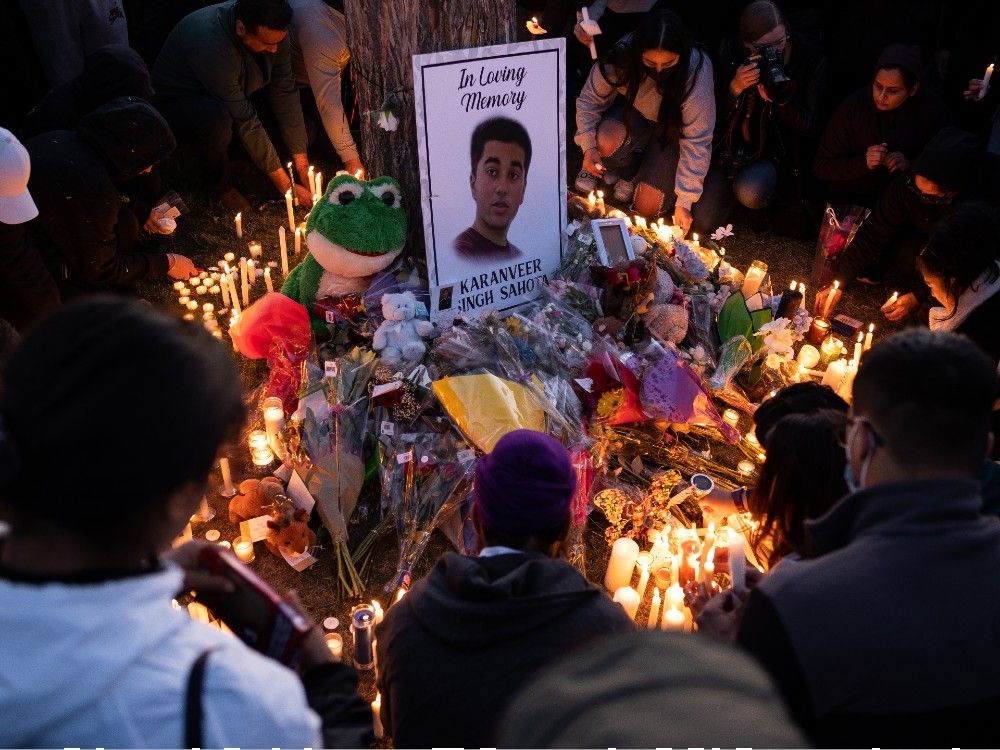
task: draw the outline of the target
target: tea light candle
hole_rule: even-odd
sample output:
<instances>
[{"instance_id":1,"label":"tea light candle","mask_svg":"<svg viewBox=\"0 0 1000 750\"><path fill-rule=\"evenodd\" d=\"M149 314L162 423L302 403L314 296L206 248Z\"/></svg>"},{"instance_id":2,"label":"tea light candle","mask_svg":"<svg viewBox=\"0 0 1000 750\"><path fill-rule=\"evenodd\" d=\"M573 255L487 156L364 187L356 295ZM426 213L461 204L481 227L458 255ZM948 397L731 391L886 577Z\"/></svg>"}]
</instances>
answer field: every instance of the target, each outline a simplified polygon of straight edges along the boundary
<instances>
[{"instance_id":1,"label":"tea light candle","mask_svg":"<svg viewBox=\"0 0 1000 750\"><path fill-rule=\"evenodd\" d=\"M173 288L178 291L179 291L185 287L185 283L181 280L177 281L173 284Z\"/></svg>"},{"instance_id":2,"label":"tea light candle","mask_svg":"<svg viewBox=\"0 0 1000 750\"><path fill-rule=\"evenodd\" d=\"M338 662L342 661L343 647L343 638L340 634L333 632L324 635L324 640L334 660Z\"/></svg>"},{"instance_id":3,"label":"tea light candle","mask_svg":"<svg viewBox=\"0 0 1000 750\"><path fill-rule=\"evenodd\" d=\"M251 450L267 447L268 443L267 433L262 430L253 430L248 435L248 445Z\"/></svg>"},{"instance_id":4,"label":"tea light candle","mask_svg":"<svg viewBox=\"0 0 1000 750\"><path fill-rule=\"evenodd\" d=\"M634 620L640 601L640 597L638 592L630 586L626 586L618 589L614 592L613 601L620 604L624 609L629 618Z\"/></svg>"},{"instance_id":5,"label":"tea light candle","mask_svg":"<svg viewBox=\"0 0 1000 750\"><path fill-rule=\"evenodd\" d=\"M748 299L758 292L763 282L768 269L768 265L756 259L749 267L745 276L741 291L744 298Z\"/></svg>"},{"instance_id":6,"label":"tea light candle","mask_svg":"<svg viewBox=\"0 0 1000 750\"><path fill-rule=\"evenodd\" d=\"M235 254L231 252L227 252L224 256L225 263L232 264L236 258ZM224 270L228 271L228 267Z\"/></svg>"},{"instance_id":7,"label":"tea light candle","mask_svg":"<svg viewBox=\"0 0 1000 750\"><path fill-rule=\"evenodd\" d=\"M735 409L728 408L723 413L722 417L725 422L733 427L737 427L739 420L739 414Z\"/></svg>"},{"instance_id":8,"label":"tea light candle","mask_svg":"<svg viewBox=\"0 0 1000 750\"><path fill-rule=\"evenodd\" d=\"M843 346L841 341L834 336L830 335L825 338L820 348L820 361L826 363L834 360L840 356Z\"/></svg>"},{"instance_id":9,"label":"tea light candle","mask_svg":"<svg viewBox=\"0 0 1000 750\"><path fill-rule=\"evenodd\" d=\"M746 439L749 444L756 449L759 448L760 444L754 432L751 431L746 434Z\"/></svg>"},{"instance_id":10,"label":"tea light candle","mask_svg":"<svg viewBox=\"0 0 1000 750\"><path fill-rule=\"evenodd\" d=\"M181 295L183 296L178 297L178 302L181 306L185 306L186 307L188 302L190 301L190 297L185 295Z\"/></svg>"},{"instance_id":11,"label":"tea light candle","mask_svg":"<svg viewBox=\"0 0 1000 750\"><path fill-rule=\"evenodd\" d=\"M274 460L274 455L272 450L268 447L253 449L251 453L252 461L254 465L264 467L269 466Z\"/></svg>"},{"instance_id":12,"label":"tea light candle","mask_svg":"<svg viewBox=\"0 0 1000 750\"><path fill-rule=\"evenodd\" d=\"M747 460L743 460L738 463L737 468L741 475L747 477L752 474L755 468L753 462Z\"/></svg>"},{"instance_id":13,"label":"tea light candle","mask_svg":"<svg viewBox=\"0 0 1000 750\"><path fill-rule=\"evenodd\" d=\"M194 317L193 313L185 313L182 317L183 320L188 321L193 321Z\"/></svg>"},{"instance_id":14,"label":"tea light candle","mask_svg":"<svg viewBox=\"0 0 1000 750\"><path fill-rule=\"evenodd\" d=\"M797 358L798 363L802 368L809 369L813 369L820 361L820 353L817 348L809 344L804 344L799 351Z\"/></svg>"},{"instance_id":15,"label":"tea light candle","mask_svg":"<svg viewBox=\"0 0 1000 750\"><path fill-rule=\"evenodd\" d=\"M262 257L262 244L258 241L252 241L248 243L248 250L250 254L251 258L256 259Z\"/></svg>"},{"instance_id":16,"label":"tea light candle","mask_svg":"<svg viewBox=\"0 0 1000 750\"><path fill-rule=\"evenodd\" d=\"M664 606L664 612L662 620L662 629L666 631L684 632L685 618L683 614L677 607L672 606L668 608Z\"/></svg>"},{"instance_id":17,"label":"tea light candle","mask_svg":"<svg viewBox=\"0 0 1000 750\"><path fill-rule=\"evenodd\" d=\"M254 546L250 539L241 535L235 538L232 543L233 552L240 561L246 564L253 562L255 558Z\"/></svg>"},{"instance_id":18,"label":"tea light candle","mask_svg":"<svg viewBox=\"0 0 1000 750\"><path fill-rule=\"evenodd\" d=\"M647 629L656 629L659 622L661 603L660 589L654 587L654 591L647 621Z\"/></svg>"},{"instance_id":19,"label":"tea light candle","mask_svg":"<svg viewBox=\"0 0 1000 750\"><path fill-rule=\"evenodd\" d=\"M814 317L811 323L809 332L807 338L810 344L815 345L820 345L830 333L830 325L829 321L821 317Z\"/></svg>"},{"instance_id":20,"label":"tea light candle","mask_svg":"<svg viewBox=\"0 0 1000 750\"><path fill-rule=\"evenodd\" d=\"M236 494L236 490L233 484L229 459L226 457L220 457L219 462L220 470L222 478L222 487L220 490L220 494L225 497L232 497Z\"/></svg>"},{"instance_id":21,"label":"tea light candle","mask_svg":"<svg viewBox=\"0 0 1000 750\"><path fill-rule=\"evenodd\" d=\"M195 311L199 309L199 303L195 300L189 300L186 306L189 311Z\"/></svg>"},{"instance_id":22,"label":"tea light candle","mask_svg":"<svg viewBox=\"0 0 1000 750\"><path fill-rule=\"evenodd\" d=\"M242 215L239 211L235 217L235 229L237 238L242 239L243 235L242 220Z\"/></svg>"},{"instance_id":23,"label":"tea light candle","mask_svg":"<svg viewBox=\"0 0 1000 750\"><path fill-rule=\"evenodd\" d=\"M619 538L614 542L604 581L605 587L610 591L615 591L630 584L633 570L639 553L639 546L634 540L626 538Z\"/></svg>"},{"instance_id":24,"label":"tea light candle","mask_svg":"<svg viewBox=\"0 0 1000 750\"><path fill-rule=\"evenodd\" d=\"M285 194L286 205L288 222L291 229L294 229L296 225L293 206L293 195L292 190L290 187Z\"/></svg>"},{"instance_id":25,"label":"tea light candle","mask_svg":"<svg viewBox=\"0 0 1000 750\"><path fill-rule=\"evenodd\" d=\"M216 295L220 293L221 289L219 285L214 285L209 289L209 293Z\"/></svg>"},{"instance_id":26,"label":"tea light candle","mask_svg":"<svg viewBox=\"0 0 1000 750\"><path fill-rule=\"evenodd\" d=\"M220 539L221 533L218 529L209 529L205 534L206 540L212 542L216 542Z\"/></svg>"}]
</instances>

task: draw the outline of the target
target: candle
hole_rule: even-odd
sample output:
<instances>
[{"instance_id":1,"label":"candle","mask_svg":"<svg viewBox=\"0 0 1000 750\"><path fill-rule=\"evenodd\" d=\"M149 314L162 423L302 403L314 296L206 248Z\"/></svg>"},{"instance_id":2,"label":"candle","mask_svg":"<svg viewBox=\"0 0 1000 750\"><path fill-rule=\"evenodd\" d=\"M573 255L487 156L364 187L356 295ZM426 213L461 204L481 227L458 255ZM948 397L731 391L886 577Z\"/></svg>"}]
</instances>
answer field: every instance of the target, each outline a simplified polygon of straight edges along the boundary
<instances>
[{"instance_id":1,"label":"candle","mask_svg":"<svg viewBox=\"0 0 1000 750\"><path fill-rule=\"evenodd\" d=\"M817 348L809 344L804 344L798 353L797 360L800 366L806 369L812 369L820 362L820 353Z\"/></svg>"},{"instance_id":2,"label":"candle","mask_svg":"<svg viewBox=\"0 0 1000 750\"><path fill-rule=\"evenodd\" d=\"M746 561L743 543L743 536L736 534L733 538L728 547L728 563L730 570L732 587L735 592L741 592L745 590L746 586Z\"/></svg>"},{"instance_id":3,"label":"candle","mask_svg":"<svg viewBox=\"0 0 1000 750\"><path fill-rule=\"evenodd\" d=\"M173 284L173 288L178 291L179 291L185 287L185 283L182 281L177 281Z\"/></svg>"},{"instance_id":4,"label":"candle","mask_svg":"<svg viewBox=\"0 0 1000 750\"><path fill-rule=\"evenodd\" d=\"M301 251L302 235L302 231L300 228L296 227L294 231L294 251L297 256Z\"/></svg>"},{"instance_id":5,"label":"candle","mask_svg":"<svg viewBox=\"0 0 1000 750\"><path fill-rule=\"evenodd\" d=\"M323 195L323 181L322 172L318 171L317 170L315 178L315 192L321 196Z\"/></svg>"},{"instance_id":6,"label":"candle","mask_svg":"<svg viewBox=\"0 0 1000 750\"><path fill-rule=\"evenodd\" d=\"M588 195L588 205L591 210L596 209L596 196L595 191L591 190Z\"/></svg>"},{"instance_id":7,"label":"candle","mask_svg":"<svg viewBox=\"0 0 1000 750\"><path fill-rule=\"evenodd\" d=\"M610 591L615 591L630 584L633 570L639 553L638 544L630 538L619 538L614 542L604 581L605 587Z\"/></svg>"},{"instance_id":8,"label":"candle","mask_svg":"<svg viewBox=\"0 0 1000 750\"><path fill-rule=\"evenodd\" d=\"M286 234L285 227L281 226L279 229L279 242L280 248L281 268L283 277L288 276L288 258Z\"/></svg>"},{"instance_id":9,"label":"candle","mask_svg":"<svg viewBox=\"0 0 1000 750\"><path fill-rule=\"evenodd\" d=\"M315 183L315 169L313 165L308 166L307 174L308 186L311 194L315 194L317 191Z\"/></svg>"},{"instance_id":10,"label":"candle","mask_svg":"<svg viewBox=\"0 0 1000 750\"><path fill-rule=\"evenodd\" d=\"M225 497L232 497L236 494L236 490L233 484L229 459L226 457L220 457L219 463L222 479L222 487L220 490L220 494Z\"/></svg>"},{"instance_id":11,"label":"candle","mask_svg":"<svg viewBox=\"0 0 1000 750\"><path fill-rule=\"evenodd\" d=\"M802 296L800 303L800 309L806 310L806 286L803 282L799 287L799 291Z\"/></svg>"},{"instance_id":12,"label":"candle","mask_svg":"<svg viewBox=\"0 0 1000 750\"><path fill-rule=\"evenodd\" d=\"M748 460L743 460L738 463L737 468L742 476L747 477L752 474L755 468L753 463Z\"/></svg>"},{"instance_id":13,"label":"candle","mask_svg":"<svg viewBox=\"0 0 1000 750\"><path fill-rule=\"evenodd\" d=\"M630 619L634 619L640 602L640 597L638 592L630 586L626 586L618 589L614 592L613 601L621 605Z\"/></svg>"},{"instance_id":14,"label":"candle","mask_svg":"<svg viewBox=\"0 0 1000 750\"><path fill-rule=\"evenodd\" d=\"M591 25L588 8L585 4L581 10L585 30ZM592 60L597 60L597 51L592 35L589 45Z\"/></svg>"},{"instance_id":15,"label":"candle","mask_svg":"<svg viewBox=\"0 0 1000 750\"><path fill-rule=\"evenodd\" d=\"M274 460L274 455L272 450L268 447L252 449L251 454L252 462L257 466L265 467L270 465Z\"/></svg>"},{"instance_id":16,"label":"candle","mask_svg":"<svg viewBox=\"0 0 1000 750\"><path fill-rule=\"evenodd\" d=\"M978 96L978 100L982 100L987 95L994 67L994 63L991 63L987 66Z\"/></svg>"},{"instance_id":17,"label":"candle","mask_svg":"<svg viewBox=\"0 0 1000 750\"><path fill-rule=\"evenodd\" d=\"M671 555L671 586L678 586L679 584L680 556L678 555Z\"/></svg>"},{"instance_id":18,"label":"candle","mask_svg":"<svg viewBox=\"0 0 1000 750\"><path fill-rule=\"evenodd\" d=\"M377 692L375 699L371 703L372 718L375 738L381 740L384 736L384 729L382 724L380 712L381 708L381 694Z\"/></svg>"},{"instance_id":19,"label":"candle","mask_svg":"<svg viewBox=\"0 0 1000 750\"><path fill-rule=\"evenodd\" d=\"M822 379L822 384L830 387L836 391L842 382L846 374L848 362L844 359L840 359L830 363L826 370Z\"/></svg>"},{"instance_id":20,"label":"candle","mask_svg":"<svg viewBox=\"0 0 1000 750\"><path fill-rule=\"evenodd\" d=\"M722 417L725 422L733 427L737 427L739 420L739 414L735 409L727 408L723 413Z\"/></svg>"},{"instance_id":21,"label":"candle","mask_svg":"<svg viewBox=\"0 0 1000 750\"><path fill-rule=\"evenodd\" d=\"M269 267L264 268L264 278L266 290L269 294L270 293L274 292L273 284Z\"/></svg>"},{"instance_id":22,"label":"candle","mask_svg":"<svg viewBox=\"0 0 1000 750\"><path fill-rule=\"evenodd\" d=\"M714 553L714 548L716 539L714 523L710 522L706 532L706 534L699 558L703 564L711 559L711 557Z\"/></svg>"},{"instance_id":23,"label":"candle","mask_svg":"<svg viewBox=\"0 0 1000 750\"><path fill-rule=\"evenodd\" d=\"M659 622L661 603L660 589L654 587L654 592L647 621L647 629L656 629Z\"/></svg>"},{"instance_id":24,"label":"candle","mask_svg":"<svg viewBox=\"0 0 1000 750\"><path fill-rule=\"evenodd\" d=\"M665 631L670 631L683 632L685 623L685 615L676 607L672 606L668 608L664 607L664 612L662 620L662 629Z\"/></svg>"},{"instance_id":25,"label":"candle","mask_svg":"<svg viewBox=\"0 0 1000 750\"><path fill-rule=\"evenodd\" d=\"M748 299L758 292L768 270L768 266L759 260L755 260L749 268L744 279L741 291L744 299Z\"/></svg>"},{"instance_id":26,"label":"candle","mask_svg":"<svg viewBox=\"0 0 1000 750\"><path fill-rule=\"evenodd\" d=\"M237 238L242 239L243 235L242 222L242 215L239 211L235 216L235 224L236 234Z\"/></svg>"},{"instance_id":27,"label":"candle","mask_svg":"<svg viewBox=\"0 0 1000 750\"><path fill-rule=\"evenodd\" d=\"M186 313L181 317L186 321L193 321L195 316L191 313Z\"/></svg>"},{"instance_id":28,"label":"candle","mask_svg":"<svg viewBox=\"0 0 1000 750\"><path fill-rule=\"evenodd\" d=\"M178 303L182 306L186 306L189 301L190 301L190 297L185 295L181 295L183 296L178 297Z\"/></svg>"},{"instance_id":29,"label":"candle","mask_svg":"<svg viewBox=\"0 0 1000 750\"><path fill-rule=\"evenodd\" d=\"M873 342L874 323L871 323L870 325L864 341L864 351L868 351L872 348Z\"/></svg>"},{"instance_id":30,"label":"candle","mask_svg":"<svg viewBox=\"0 0 1000 750\"><path fill-rule=\"evenodd\" d=\"M820 345L830 332L830 325L829 321L821 317L815 317L812 321L809 332L807 337L810 344L816 345Z\"/></svg>"},{"instance_id":31,"label":"candle","mask_svg":"<svg viewBox=\"0 0 1000 750\"><path fill-rule=\"evenodd\" d=\"M272 396L265 399L262 405L263 418L268 445L280 455L282 451L282 438L285 425L285 419L284 410L281 398Z\"/></svg>"},{"instance_id":32,"label":"candle","mask_svg":"<svg viewBox=\"0 0 1000 750\"><path fill-rule=\"evenodd\" d=\"M324 640L331 654L335 661L339 662L342 660L343 646L343 638L340 634L333 632L324 635Z\"/></svg>"},{"instance_id":33,"label":"candle","mask_svg":"<svg viewBox=\"0 0 1000 750\"><path fill-rule=\"evenodd\" d=\"M248 243L248 248L251 258L256 259L262 257L262 244L258 241L252 241Z\"/></svg>"},{"instance_id":34,"label":"candle","mask_svg":"<svg viewBox=\"0 0 1000 750\"><path fill-rule=\"evenodd\" d=\"M231 252L227 252L224 256L224 260L223 267L227 263L231 264L235 262L236 258L235 254ZM224 270L228 270L228 268Z\"/></svg>"},{"instance_id":35,"label":"candle","mask_svg":"<svg viewBox=\"0 0 1000 750\"><path fill-rule=\"evenodd\" d=\"M839 281L835 280L831 289L829 289L825 297L822 312L819 314L824 318L828 318L832 314L842 295Z\"/></svg>"},{"instance_id":36,"label":"candle","mask_svg":"<svg viewBox=\"0 0 1000 750\"><path fill-rule=\"evenodd\" d=\"M604 190L598 190L596 196L597 194L597 210L603 215L605 212Z\"/></svg>"},{"instance_id":37,"label":"candle","mask_svg":"<svg viewBox=\"0 0 1000 750\"><path fill-rule=\"evenodd\" d=\"M230 272L227 266L227 272L226 279L228 283L229 289L230 302L233 310L234 316L237 317L241 314L242 309L239 303L238 294L236 287L235 276L235 271Z\"/></svg>"},{"instance_id":38,"label":"candle","mask_svg":"<svg viewBox=\"0 0 1000 750\"><path fill-rule=\"evenodd\" d=\"M292 191L290 188L285 195L287 214L289 225L290 228L294 230L295 226L295 218L293 206Z\"/></svg>"},{"instance_id":39,"label":"candle","mask_svg":"<svg viewBox=\"0 0 1000 750\"><path fill-rule=\"evenodd\" d=\"M229 290L228 282L223 278L221 286L223 308L230 308Z\"/></svg>"},{"instance_id":40,"label":"candle","mask_svg":"<svg viewBox=\"0 0 1000 750\"><path fill-rule=\"evenodd\" d=\"M707 593L711 596L714 583L714 577L715 567L713 561L706 561L702 567L702 581L706 588Z\"/></svg>"},{"instance_id":41,"label":"candle","mask_svg":"<svg viewBox=\"0 0 1000 750\"><path fill-rule=\"evenodd\" d=\"M684 601L684 592L682 588L679 584L676 583L670 586L665 593L664 602L664 608L672 607L680 609Z\"/></svg>"},{"instance_id":42,"label":"candle","mask_svg":"<svg viewBox=\"0 0 1000 750\"><path fill-rule=\"evenodd\" d=\"M863 334L859 331L854 349L852 363L852 367L856 369L858 367L863 349Z\"/></svg>"},{"instance_id":43,"label":"candle","mask_svg":"<svg viewBox=\"0 0 1000 750\"><path fill-rule=\"evenodd\" d=\"M242 296L242 302L244 306L249 306L249 285L247 259L241 256L239 263L241 280Z\"/></svg>"},{"instance_id":44,"label":"candle","mask_svg":"<svg viewBox=\"0 0 1000 750\"><path fill-rule=\"evenodd\" d=\"M648 585L650 573L650 565L652 561L652 553L644 551L639 553L637 558L636 565L639 570L640 576L637 590L640 598L644 597L646 589Z\"/></svg>"},{"instance_id":45,"label":"candle","mask_svg":"<svg viewBox=\"0 0 1000 750\"><path fill-rule=\"evenodd\" d=\"M195 300L189 300L186 306L189 311L194 311L199 309L199 303Z\"/></svg>"},{"instance_id":46,"label":"candle","mask_svg":"<svg viewBox=\"0 0 1000 750\"><path fill-rule=\"evenodd\" d=\"M829 363L840 356L843 346L840 340L830 334L823 342L820 348L820 362Z\"/></svg>"},{"instance_id":47,"label":"candle","mask_svg":"<svg viewBox=\"0 0 1000 750\"><path fill-rule=\"evenodd\" d=\"M198 511L191 518L192 522L207 522L211 520L215 517L215 514L208 502L207 496L203 496Z\"/></svg>"},{"instance_id":48,"label":"candle","mask_svg":"<svg viewBox=\"0 0 1000 750\"><path fill-rule=\"evenodd\" d=\"M754 432L751 431L746 434L746 439L749 444L755 448L759 448L760 444Z\"/></svg>"},{"instance_id":49,"label":"candle","mask_svg":"<svg viewBox=\"0 0 1000 750\"><path fill-rule=\"evenodd\" d=\"M383 621L384 615L384 611L379 601L373 599L371 603L374 612L375 618L375 625L379 624Z\"/></svg>"},{"instance_id":50,"label":"candle","mask_svg":"<svg viewBox=\"0 0 1000 750\"><path fill-rule=\"evenodd\" d=\"M248 564L254 561L255 557L253 543L247 538L241 535L235 538L232 543L232 548L234 553L241 562Z\"/></svg>"}]
</instances>

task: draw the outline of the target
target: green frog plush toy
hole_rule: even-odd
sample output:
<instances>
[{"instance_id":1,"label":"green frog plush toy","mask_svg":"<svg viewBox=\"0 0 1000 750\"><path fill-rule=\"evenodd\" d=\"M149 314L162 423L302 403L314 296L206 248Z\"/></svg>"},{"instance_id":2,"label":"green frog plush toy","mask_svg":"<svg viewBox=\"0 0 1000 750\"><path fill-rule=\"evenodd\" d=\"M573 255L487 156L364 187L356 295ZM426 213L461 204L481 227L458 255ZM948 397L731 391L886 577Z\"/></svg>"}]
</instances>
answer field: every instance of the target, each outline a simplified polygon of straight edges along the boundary
<instances>
[{"instance_id":1,"label":"green frog plush toy","mask_svg":"<svg viewBox=\"0 0 1000 750\"><path fill-rule=\"evenodd\" d=\"M310 212L306 226L307 255L289 274L280 291L309 310L314 332L325 331L325 320L314 311L316 300L364 292L375 274L387 268L401 253L406 239L407 223L399 185L392 177L383 176L370 181L363 181L345 173L337 176L330 182L324 195Z\"/></svg>"}]
</instances>

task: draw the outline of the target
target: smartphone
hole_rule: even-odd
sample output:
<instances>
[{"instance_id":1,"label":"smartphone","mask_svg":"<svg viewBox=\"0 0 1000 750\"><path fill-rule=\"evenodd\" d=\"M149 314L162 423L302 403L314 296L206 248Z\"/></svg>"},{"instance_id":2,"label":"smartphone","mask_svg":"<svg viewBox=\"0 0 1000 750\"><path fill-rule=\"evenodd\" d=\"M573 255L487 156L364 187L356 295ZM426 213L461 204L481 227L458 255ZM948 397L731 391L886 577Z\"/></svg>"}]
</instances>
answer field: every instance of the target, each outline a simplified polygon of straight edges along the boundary
<instances>
[{"instance_id":1,"label":"smartphone","mask_svg":"<svg viewBox=\"0 0 1000 750\"><path fill-rule=\"evenodd\" d=\"M219 548L207 547L199 553L198 566L212 574L226 578L234 584L236 590L229 594L199 595L199 599L245 643L252 648L288 666L293 666L298 662L304 641L312 629L311 623L292 603L278 595L269 585L235 558Z\"/></svg>"}]
</instances>

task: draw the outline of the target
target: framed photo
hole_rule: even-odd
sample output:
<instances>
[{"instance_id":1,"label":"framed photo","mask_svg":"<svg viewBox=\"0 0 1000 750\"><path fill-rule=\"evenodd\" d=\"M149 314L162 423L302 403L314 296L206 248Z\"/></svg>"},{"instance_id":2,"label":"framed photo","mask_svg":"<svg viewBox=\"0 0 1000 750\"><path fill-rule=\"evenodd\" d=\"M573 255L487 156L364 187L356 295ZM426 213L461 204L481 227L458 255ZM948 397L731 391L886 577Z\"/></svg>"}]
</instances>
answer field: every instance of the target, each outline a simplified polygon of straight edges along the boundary
<instances>
[{"instance_id":1,"label":"framed photo","mask_svg":"<svg viewBox=\"0 0 1000 750\"><path fill-rule=\"evenodd\" d=\"M599 259L604 266L613 268L630 260L634 260L635 256L627 225L623 219L619 218L593 219L591 223L597 248Z\"/></svg>"}]
</instances>

